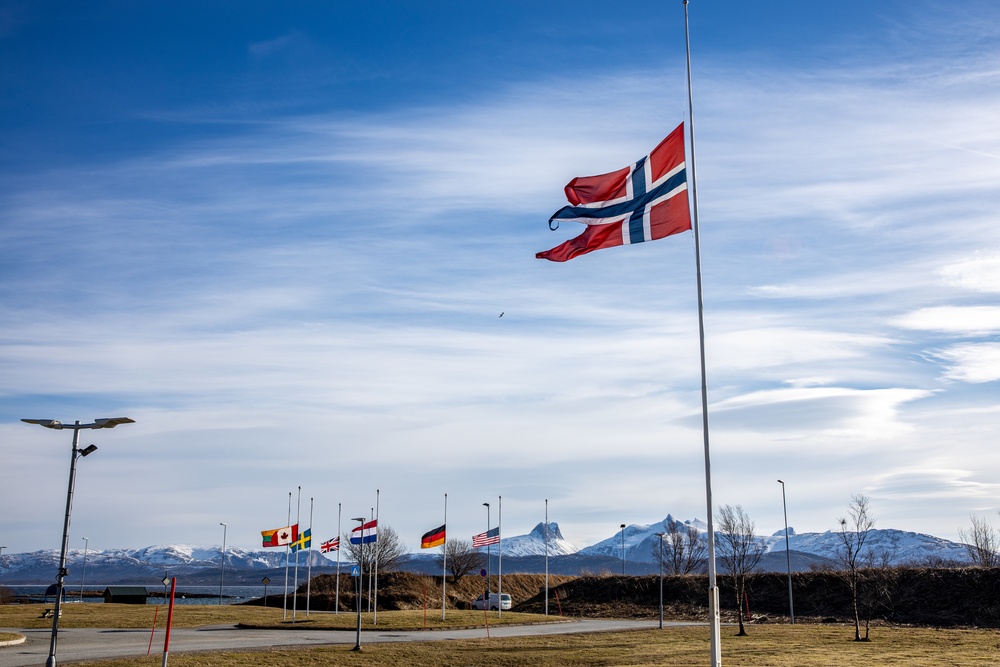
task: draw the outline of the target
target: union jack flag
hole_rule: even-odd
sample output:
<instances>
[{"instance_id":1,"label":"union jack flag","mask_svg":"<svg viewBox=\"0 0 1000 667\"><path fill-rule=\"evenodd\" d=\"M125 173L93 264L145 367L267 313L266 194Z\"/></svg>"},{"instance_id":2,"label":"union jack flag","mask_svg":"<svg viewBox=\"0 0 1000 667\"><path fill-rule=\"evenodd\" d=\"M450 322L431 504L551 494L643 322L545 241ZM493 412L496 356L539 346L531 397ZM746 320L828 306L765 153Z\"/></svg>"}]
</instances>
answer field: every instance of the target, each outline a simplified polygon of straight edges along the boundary
<instances>
[{"instance_id":1,"label":"union jack flag","mask_svg":"<svg viewBox=\"0 0 1000 667\"><path fill-rule=\"evenodd\" d=\"M498 526L480 534L473 536L472 541L472 546L476 548L500 543L500 530Z\"/></svg>"},{"instance_id":2,"label":"union jack flag","mask_svg":"<svg viewBox=\"0 0 1000 667\"><path fill-rule=\"evenodd\" d=\"M537 253L536 258L562 262L598 249L655 240L691 229L691 223L687 192L683 123L681 124L649 154L631 166L602 175L574 178L564 189L570 205L558 210L549 220L550 229L557 229L560 221L580 222L588 226L583 233L547 251Z\"/></svg>"},{"instance_id":3,"label":"union jack flag","mask_svg":"<svg viewBox=\"0 0 1000 667\"><path fill-rule=\"evenodd\" d=\"M322 553L327 553L337 551L339 551L340 545L340 539L341 538L337 537L330 540L321 543L320 549Z\"/></svg>"}]
</instances>

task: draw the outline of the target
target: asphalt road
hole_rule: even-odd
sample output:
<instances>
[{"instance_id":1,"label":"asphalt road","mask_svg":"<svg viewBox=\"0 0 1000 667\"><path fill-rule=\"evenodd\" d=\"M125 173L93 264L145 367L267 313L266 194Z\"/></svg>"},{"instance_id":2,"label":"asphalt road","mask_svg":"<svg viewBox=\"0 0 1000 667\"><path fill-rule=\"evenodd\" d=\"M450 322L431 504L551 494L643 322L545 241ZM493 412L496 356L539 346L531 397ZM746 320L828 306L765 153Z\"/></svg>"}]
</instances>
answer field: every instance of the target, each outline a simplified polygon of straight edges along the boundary
<instances>
[{"instance_id":1,"label":"asphalt road","mask_svg":"<svg viewBox=\"0 0 1000 667\"><path fill-rule=\"evenodd\" d=\"M328 630L262 630L240 629L230 626L208 626L197 628L172 629L169 653L285 646L292 647L355 644L356 631ZM150 631L144 630L87 629L60 629L56 665L77 661L145 655L150 645ZM593 619L559 623L517 626L496 626L490 628L490 637L498 637L580 633L657 627L657 621L611 620ZM0 648L0 667L40 666L45 664L49 649L51 629L8 629L28 637L24 644ZM362 644L405 641L435 641L486 637L485 628L470 629L415 631L381 631L373 629L362 629ZM161 629L153 635L151 655L162 655L164 636ZM672 626L693 625L689 623L664 623Z\"/></svg>"}]
</instances>

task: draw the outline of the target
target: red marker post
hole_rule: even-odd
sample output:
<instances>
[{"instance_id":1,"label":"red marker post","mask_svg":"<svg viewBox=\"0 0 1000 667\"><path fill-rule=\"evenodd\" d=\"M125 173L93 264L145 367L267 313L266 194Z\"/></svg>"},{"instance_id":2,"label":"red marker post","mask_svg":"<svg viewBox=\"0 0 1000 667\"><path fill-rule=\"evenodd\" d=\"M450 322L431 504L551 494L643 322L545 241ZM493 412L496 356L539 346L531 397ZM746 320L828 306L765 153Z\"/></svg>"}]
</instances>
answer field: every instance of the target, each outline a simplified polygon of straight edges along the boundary
<instances>
[{"instance_id":1,"label":"red marker post","mask_svg":"<svg viewBox=\"0 0 1000 667\"><path fill-rule=\"evenodd\" d=\"M168 658L170 636L172 621L172 616L174 605L174 600L176 588L176 577L172 577L171 581L170 600L169 599L168 615L165 634L165 639L162 664L162 667L166 667Z\"/></svg>"}]
</instances>

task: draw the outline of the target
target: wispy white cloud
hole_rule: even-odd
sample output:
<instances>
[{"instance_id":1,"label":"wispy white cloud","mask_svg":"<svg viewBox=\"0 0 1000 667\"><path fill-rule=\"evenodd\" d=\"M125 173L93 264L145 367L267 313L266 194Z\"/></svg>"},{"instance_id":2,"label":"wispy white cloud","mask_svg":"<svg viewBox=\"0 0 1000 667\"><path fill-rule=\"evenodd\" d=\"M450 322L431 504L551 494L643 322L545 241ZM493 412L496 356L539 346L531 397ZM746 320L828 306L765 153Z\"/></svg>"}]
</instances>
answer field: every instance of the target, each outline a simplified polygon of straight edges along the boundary
<instances>
[{"instance_id":1,"label":"wispy white cloud","mask_svg":"<svg viewBox=\"0 0 1000 667\"><path fill-rule=\"evenodd\" d=\"M943 361L947 366L944 378L977 384L992 382L1000 380L1000 343L990 343L971 343L952 346L939 352L935 356Z\"/></svg>"},{"instance_id":2,"label":"wispy white cloud","mask_svg":"<svg viewBox=\"0 0 1000 667\"><path fill-rule=\"evenodd\" d=\"M1000 332L1000 306L939 306L925 308L900 316L894 320L894 324L903 328L971 335L986 335Z\"/></svg>"}]
</instances>

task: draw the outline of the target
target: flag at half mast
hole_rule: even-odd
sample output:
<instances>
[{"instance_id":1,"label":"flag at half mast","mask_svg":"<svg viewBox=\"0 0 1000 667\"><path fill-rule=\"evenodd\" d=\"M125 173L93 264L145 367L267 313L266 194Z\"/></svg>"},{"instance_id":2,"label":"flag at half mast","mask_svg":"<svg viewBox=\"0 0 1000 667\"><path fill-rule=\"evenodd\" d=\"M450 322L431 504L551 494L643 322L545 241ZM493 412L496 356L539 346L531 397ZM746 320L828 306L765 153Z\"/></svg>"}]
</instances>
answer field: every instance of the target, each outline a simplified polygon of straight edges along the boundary
<instances>
[{"instance_id":1,"label":"flag at half mast","mask_svg":"<svg viewBox=\"0 0 1000 667\"><path fill-rule=\"evenodd\" d=\"M373 520L365 523L361 526L354 528L350 537L350 543L355 545L372 543L377 541L377 520Z\"/></svg>"},{"instance_id":2,"label":"flag at half mast","mask_svg":"<svg viewBox=\"0 0 1000 667\"><path fill-rule=\"evenodd\" d=\"M298 539L298 524L284 527L278 529L261 531L263 547L277 547L290 545Z\"/></svg>"},{"instance_id":3,"label":"flag at half mast","mask_svg":"<svg viewBox=\"0 0 1000 667\"><path fill-rule=\"evenodd\" d=\"M300 550L309 549L311 546L311 529L306 529L295 541L291 543L291 551L294 553Z\"/></svg>"},{"instance_id":4,"label":"flag at half mast","mask_svg":"<svg viewBox=\"0 0 1000 667\"><path fill-rule=\"evenodd\" d=\"M340 539L341 538L337 537L330 540L325 541L321 543L320 549L322 553L327 553L332 552L339 551L340 547Z\"/></svg>"},{"instance_id":5,"label":"flag at half mast","mask_svg":"<svg viewBox=\"0 0 1000 667\"><path fill-rule=\"evenodd\" d=\"M421 539L421 547L422 549L435 547L444 544L446 540L446 526L443 525L424 534Z\"/></svg>"},{"instance_id":6,"label":"flag at half mast","mask_svg":"<svg viewBox=\"0 0 1000 667\"><path fill-rule=\"evenodd\" d=\"M487 531L473 536L472 541L472 547L477 548L500 543L500 531L499 527L495 527Z\"/></svg>"},{"instance_id":7,"label":"flag at half mast","mask_svg":"<svg viewBox=\"0 0 1000 667\"><path fill-rule=\"evenodd\" d=\"M550 229L555 229L564 221L580 222L587 226L583 233L547 251L537 253L535 258L564 262L595 250L659 239L692 229L688 200L683 123L648 154L631 166L602 175L575 178L564 188L569 205L557 211L549 220Z\"/></svg>"}]
</instances>

